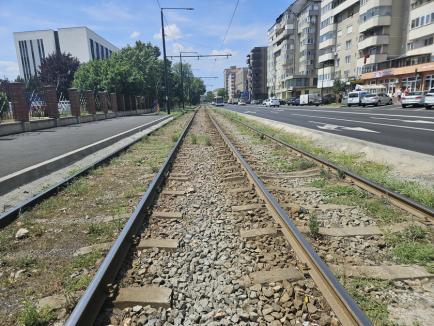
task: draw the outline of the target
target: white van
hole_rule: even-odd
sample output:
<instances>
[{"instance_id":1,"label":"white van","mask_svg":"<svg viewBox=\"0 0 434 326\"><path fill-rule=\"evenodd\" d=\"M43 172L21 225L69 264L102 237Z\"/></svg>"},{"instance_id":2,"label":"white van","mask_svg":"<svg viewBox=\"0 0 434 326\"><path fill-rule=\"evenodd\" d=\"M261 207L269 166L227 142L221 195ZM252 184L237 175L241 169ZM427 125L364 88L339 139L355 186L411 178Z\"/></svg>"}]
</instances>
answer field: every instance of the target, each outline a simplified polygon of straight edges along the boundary
<instances>
[{"instance_id":1,"label":"white van","mask_svg":"<svg viewBox=\"0 0 434 326\"><path fill-rule=\"evenodd\" d=\"M347 106L349 107L354 106L352 105L358 106L362 104L361 101L362 97L363 97L369 93L362 91L353 91L355 92L350 92L348 95L347 102Z\"/></svg>"}]
</instances>

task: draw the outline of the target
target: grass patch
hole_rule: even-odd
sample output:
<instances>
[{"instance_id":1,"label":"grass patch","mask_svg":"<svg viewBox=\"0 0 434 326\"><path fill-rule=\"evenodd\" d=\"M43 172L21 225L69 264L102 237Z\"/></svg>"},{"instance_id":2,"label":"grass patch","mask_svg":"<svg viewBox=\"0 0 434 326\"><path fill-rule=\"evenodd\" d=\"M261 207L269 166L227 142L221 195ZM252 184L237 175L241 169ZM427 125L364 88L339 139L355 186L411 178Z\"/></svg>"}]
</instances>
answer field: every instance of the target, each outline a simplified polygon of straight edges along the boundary
<instances>
[{"instance_id":1,"label":"grass patch","mask_svg":"<svg viewBox=\"0 0 434 326\"><path fill-rule=\"evenodd\" d=\"M434 246L432 242L432 234L422 227L417 225L412 225L400 232L386 234L386 242L391 249L394 261L400 264L415 264L425 266L429 272L434 273Z\"/></svg>"},{"instance_id":2,"label":"grass patch","mask_svg":"<svg viewBox=\"0 0 434 326\"><path fill-rule=\"evenodd\" d=\"M119 230L119 223L115 223L113 220L113 222L103 223L93 223L89 225L87 232L90 237L92 241L103 240L108 240L112 238Z\"/></svg>"},{"instance_id":3,"label":"grass patch","mask_svg":"<svg viewBox=\"0 0 434 326\"><path fill-rule=\"evenodd\" d=\"M350 279L344 279L343 283L348 292L366 314L373 324L373 325L384 326L389 326L395 325L393 322L389 321L389 313L387 309L387 304L380 301L367 294L364 290L367 287L373 287L377 290L385 290L390 287L390 283L387 281L373 279L357 278L352 278Z\"/></svg>"},{"instance_id":4,"label":"grass patch","mask_svg":"<svg viewBox=\"0 0 434 326\"><path fill-rule=\"evenodd\" d=\"M89 274L82 273L82 271L95 267L97 260L101 258L102 254L99 251L79 256L74 258L70 263L63 271L62 283L62 287L65 289L66 293L72 293L86 288L90 282L92 278ZM77 275L74 274L78 271Z\"/></svg>"},{"instance_id":5,"label":"grass patch","mask_svg":"<svg viewBox=\"0 0 434 326\"><path fill-rule=\"evenodd\" d=\"M272 151L271 155L267 157L266 162L269 165L279 172L291 172L299 170L303 170L308 169L315 166L314 162L301 158L293 158L289 159L285 157L289 154L286 150L278 148Z\"/></svg>"},{"instance_id":6,"label":"grass patch","mask_svg":"<svg viewBox=\"0 0 434 326\"><path fill-rule=\"evenodd\" d=\"M312 237L317 238L319 235L319 223L316 214L311 214L311 215L308 222L309 233Z\"/></svg>"},{"instance_id":7,"label":"grass patch","mask_svg":"<svg viewBox=\"0 0 434 326\"><path fill-rule=\"evenodd\" d=\"M55 319L54 313L48 308L44 308L39 310L32 304L28 302L25 302L23 307L20 312L17 319L18 325L25 326L40 326L49 325L49 323Z\"/></svg>"},{"instance_id":8,"label":"grass patch","mask_svg":"<svg viewBox=\"0 0 434 326\"><path fill-rule=\"evenodd\" d=\"M298 148L311 153L320 157L331 161L343 168L350 170L358 174L384 186L389 189L399 193L429 207L434 208L434 186L429 186L423 185L415 181L410 181L398 179L391 175L391 170L389 166L365 160L361 154L351 154L331 151L327 149L317 146L311 141L305 139L305 138L276 129L246 118L236 113L223 109L216 110L216 111L231 119L249 124L249 125L282 141L290 144Z\"/></svg>"},{"instance_id":9,"label":"grass patch","mask_svg":"<svg viewBox=\"0 0 434 326\"><path fill-rule=\"evenodd\" d=\"M208 135L204 134L200 134L191 133L190 137L191 139L192 144L198 144L208 146L212 146L211 139Z\"/></svg>"}]
</instances>

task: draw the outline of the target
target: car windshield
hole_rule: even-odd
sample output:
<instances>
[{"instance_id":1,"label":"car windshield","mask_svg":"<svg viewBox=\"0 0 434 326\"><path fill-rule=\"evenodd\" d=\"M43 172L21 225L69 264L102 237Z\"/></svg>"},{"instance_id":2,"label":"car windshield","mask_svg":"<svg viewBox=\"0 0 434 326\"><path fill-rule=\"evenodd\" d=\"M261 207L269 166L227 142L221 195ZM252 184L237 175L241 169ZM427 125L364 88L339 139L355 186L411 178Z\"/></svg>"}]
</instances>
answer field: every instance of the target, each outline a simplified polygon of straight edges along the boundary
<instances>
[{"instance_id":1,"label":"car windshield","mask_svg":"<svg viewBox=\"0 0 434 326\"><path fill-rule=\"evenodd\" d=\"M411 92L407 95L412 96L424 95L423 94L423 92Z\"/></svg>"},{"instance_id":2,"label":"car windshield","mask_svg":"<svg viewBox=\"0 0 434 326\"><path fill-rule=\"evenodd\" d=\"M350 93L348 96L348 97L353 98L359 97L359 93Z\"/></svg>"},{"instance_id":3,"label":"car windshield","mask_svg":"<svg viewBox=\"0 0 434 326\"><path fill-rule=\"evenodd\" d=\"M374 97L378 95L375 94L366 94L365 97Z\"/></svg>"}]
</instances>

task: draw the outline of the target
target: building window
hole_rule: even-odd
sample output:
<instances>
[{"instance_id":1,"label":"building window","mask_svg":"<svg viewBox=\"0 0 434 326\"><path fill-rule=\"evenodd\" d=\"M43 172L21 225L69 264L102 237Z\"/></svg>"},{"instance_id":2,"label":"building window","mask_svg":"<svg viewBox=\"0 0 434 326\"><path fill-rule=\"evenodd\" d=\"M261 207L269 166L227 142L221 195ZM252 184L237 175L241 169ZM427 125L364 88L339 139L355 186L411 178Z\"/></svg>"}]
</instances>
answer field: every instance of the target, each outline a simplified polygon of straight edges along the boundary
<instances>
[{"instance_id":1,"label":"building window","mask_svg":"<svg viewBox=\"0 0 434 326\"><path fill-rule=\"evenodd\" d=\"M370 19L376 16L390 16L391 14L391 6L377 6L379 7L375 7L368 10L364 13L359 15L359 20L361 23L365 22Z\"/></svg>"},{"instance_id":2,"label":"building window","mask_svg":"<svg viewBox=\"0 0 434 326\"><path fill-rule=\"evenodd\" d=\"M95 42L96 50L96 57L99 61L100 57L100 53L99 48L100 46L98 42Z\"/></svg>"},{"instance_id":3,"label":"building window","mask_svg":"<svg viewBox=\"0 0 434 326\"><path fill-rule=\"evenodd\" d=\"M351 62L351 55L347 55L349 56L345 56L345 63L348 64Z\"/></svg>"},{"instance_id":4,"label":"building window","mask_svg":"<svg viewBox=\"0 0 434 326\"><path fill-rule=\"evenodd\" d=\"M95 58L94 45L94 43L92 39L90 39L90 40L90 45L92 60L96 59Z\"/></svg>"},{"instance_id":5,"label":"building window","mask_svg":"<svg viewBox=\"0 0 434 326\"><path fill-rule=\"evenodd\" d=\"M431 90L429 89L434 88L434 75L429 75L425 77L424 89L427 90Z\"/></svg>"},{"instance_id":6,"label":"building window","mask_svg":"<svg viewBox=\"0 0 434 326\"><path fill-rule=\"evenodd\" d=\"M342 35L342 30L338 30L337 33L337 37L343 36Z\"/></svg>"},{"instance_id":7,"label":"building window","mask_svg":"<svg viewBox=\"0 0 434 326\"><path fill-rule=\"evenodd\" d=\"M352 32L353 28L352 29L352 25L348 26L347 27L347 34L353 33Z\"/></svg>"},{"instance_id":8,"label":"building window","mask_svg":"<svg viewBox=\"0 0 434 326\"><path fill-rule=\"evenodd\" d=\"M346 49L350 49L352 46L352 42L353 41L349 40L347 41L346 42Z\"/></svg>"},{"instance_id":9,"label":"building window","mask_svg":"<svg viewBox=\"0 0 434 326\"><path fill-rule=\"evenodd\" d=\"M433 37L428 38L424 39L424 46L432 45L433 43Z\"/></svg>"},{"instance_id":10,"label":"building window","mask_svg":"<svg viewBox=\"0 0 434 326\"><path fill-rule=\"evenodd\" d=\"M105 58L108 58L109 56L109 52L107 48L105 48Z\"/></svg>"}]
</instances>

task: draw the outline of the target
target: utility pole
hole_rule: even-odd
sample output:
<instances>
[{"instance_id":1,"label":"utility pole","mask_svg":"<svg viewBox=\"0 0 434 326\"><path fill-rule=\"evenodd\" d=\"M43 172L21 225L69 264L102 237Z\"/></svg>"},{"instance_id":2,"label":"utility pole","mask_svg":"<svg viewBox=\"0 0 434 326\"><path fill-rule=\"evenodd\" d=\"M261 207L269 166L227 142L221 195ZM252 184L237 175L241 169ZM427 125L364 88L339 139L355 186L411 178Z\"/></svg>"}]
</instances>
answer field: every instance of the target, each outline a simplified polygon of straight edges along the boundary
<instances>
[{"instance_id":1,"label":"utility pole","mask_svg":"<svg viewBox=\"0 0 434 326\"><path fill-rule=\"evenodd\" d=\"M161 22L162 37L163 49L164 71L165 93L165 101L167 114L170 114L170 106L169 93L168 74L166 50L165 38L164 23L164 18L163 11L166 10L194 10L194 8L190 8L178 7L180 8L174 7L167 7L165 8L160 8Z\"/></svg>"}]
</instances>

